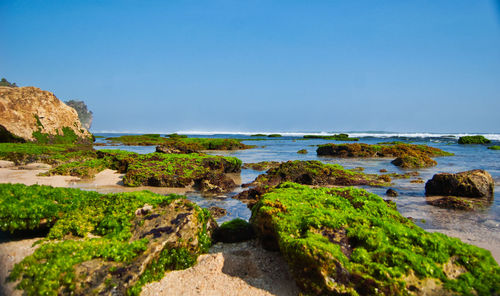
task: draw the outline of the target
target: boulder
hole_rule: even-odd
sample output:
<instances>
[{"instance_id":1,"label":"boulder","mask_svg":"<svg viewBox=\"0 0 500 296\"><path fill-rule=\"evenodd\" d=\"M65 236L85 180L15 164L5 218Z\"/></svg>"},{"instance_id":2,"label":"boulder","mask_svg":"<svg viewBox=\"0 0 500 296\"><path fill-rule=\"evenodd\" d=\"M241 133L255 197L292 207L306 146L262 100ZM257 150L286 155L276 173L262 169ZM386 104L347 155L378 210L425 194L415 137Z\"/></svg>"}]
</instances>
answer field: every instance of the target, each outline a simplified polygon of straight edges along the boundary
<instances>
[{"instance_id":1,"label":"boulder","mask_svg":"<svg viewBox=\"0 0 500 296\"><path fill-rule=\"evenodd\" d=\"M227 214L227 210L223 208L215 206L212 206L208 208L208 209L213 218L217 219L223 217Z\"/></svg>"},{"instance_id":2,"label":"boulder","mask_svg":"<svg viewBox=\"0 0 500 296\"><path fill-rule=\"evenodd\" d=\"M199 218L199 210L186 200L179 199L166 206L161 206L155 209L147 206L136 211L136 217L133 222L131 242L143 239L148 239L147 249L132 261L123 263L106 261L99 259L84 262L74 267L77 281L74 295L87 295L91 294L110 295L124 295L136 286L140 289L141 276L164 256L187 256L186 259L178 258L185 261L189 256L196 256L200 251L200 231L204 228L203 223L207 223L209 234L215 227L213 220L205 221ZM176 269L175 266L167 266L167 269ZM185 249L185 253L180 252Z\"/></svg>"},{"instance_id":3,"label":"boulder","mask_svg":"<svg viewBox=\"0 0 500 296\"><path fill-rule=\"evenodd\" d=\"M390 197L397 197L399 195L398 192L393 189L389 188L386 192L386 195Z\"/></svg>"},{"instance_id":4,"label":"boulder","mask_svg":"<svg viewBox=\"0 0 500 296\"><path fill-rule=\"evenodd\" d=\"M0 142L24 142L28 141L39 142L73 142L77 141L92 142L92 136L81 124L76 111L58 99L50 92L33 87L0 87Z\"/></svg>"},{"instance_id":5,"label":"boulder","mask_svg":"<svg viewBox=\"0 0 500 296\"><path fill-rule=\"evenodd\" d=\"M494 198L494 182L492 176L487 172L483 170L472 170L454 174L448 173L440 173L433 176L434 177L425 184L426 196L449 196L464 197L481 198L491 200Z\"/></svg>"}]
</instances>

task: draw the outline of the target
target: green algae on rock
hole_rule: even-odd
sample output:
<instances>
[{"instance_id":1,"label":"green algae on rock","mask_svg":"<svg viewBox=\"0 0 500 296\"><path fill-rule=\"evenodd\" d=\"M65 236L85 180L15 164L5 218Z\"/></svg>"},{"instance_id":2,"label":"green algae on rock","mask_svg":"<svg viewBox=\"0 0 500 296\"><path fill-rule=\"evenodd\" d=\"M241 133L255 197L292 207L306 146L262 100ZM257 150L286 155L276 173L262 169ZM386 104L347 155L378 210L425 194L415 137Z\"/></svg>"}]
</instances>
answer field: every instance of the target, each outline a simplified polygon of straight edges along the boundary
<instances>
[{"instance_id":1,"label":"green algae on rock","mask_svg":"<svg viewBox=\"0 0 500 296\"><path fill-rule=\"evenodd\" d=\"M201 190L216 193L224 192L236 186L236 184L224 174L240 172L241 166L241 162L239 159L232 157L213 156L201 154L174 154L152 153L151 154L137 155L128 162L127 171L123 179L124 185L133 187L143 185L163 187L185 187L191 185L202 186Z\"/></svg>"},{"instance_id":2,"label":"green algae on rock","mask_svg":"<svg viewBox=\"0 0 500 296\"><path fill-rule=\"evenodd\" d=\"M491 143L491 141L483 136L481 135L477 135L473 136L464 136L459 138L458 140L458 144L487 144Z\"/></svg>"},{"instance_id":3,"label":"green algae on rock","mask_svg":"<svg viewBox=\"0 0 500 296\"><path fill-rule=\"evenodd\" d=\"M281 183L289 181L307 185L314 185L318 186L333 185L347 186L352 185L361 185L382 186L387 185L386 178L382 179L377 175L372 175L345 169L341 166L336 164L325 164L319 161L301 161L297 160L284 162L277 167L269 169L266 174L260 175L249 185L256 186L275 186Z\"/></svg>"},{"instance_id":4,"label":"green algae on rock","mask_svg":"<svg viewBox=\"0 0 500 296\"><path fill-rule=\"evenodd\" d=\"M488 149L493 150L500 150L500 146L489 146Z\"/></svg>"},{"instance_id":5,"label":"green algae on rock","mask_svg":"<svg viewBox=\"0 0 500 296\"><path fill-rule=\"evenodd\" d=\"M113 150L95 150L90 146L68 145L43 145L31 143L0 143L0 159L10 160L18 164L23 164L35 161L39 161L55 166L42 175L69 175L84 178L91 178L101 171L107 168L117 170L121 173L125 173L124 185L135 187L143 185L165 187L183 187L195 184L202 191L206 193L219 193L224 192L236 186L233 180L225 174L230 173L239 173L241 168L241 161L233 157L225 157L202 154L167 154L161 153L139 154L127 151Z\"/></svg>"},{"instance_id":6,"label":"green algae on rock","mask_svg":"<svg viewBox=\"0 0 500 296\"><path fill-rule=\"evenodd\" d=\"M378 196L364 190L350 187L344 188L313 188L293 183L283 183L269 193L265 194L252 210L251 222L264 246L279 249L287 261L298 285L304 294L319 295L450 295L494 295L500 293L500 268L491 255L489 251L463 243L459 240L439 233L428 233L397 212L395 204L386 202Z\"/></svg>"},{"instance_id":7,"label":"green algae on rock","mask_svg":"<svg viewBox=\"0 0 500 296\"><path fill-rule=\"evenodd\" d=\"M129 294L136 295L140 292L140 287L147 282L161 278L165 270L185 268L193 264L198 254L206 252L210 244L211 231L215 225L208 212L180 196L174 195L164 196L145 191L141 192L103 195L93 192L43 186L5 185L14 187L15 195L21 199L28 199L27 193L37 192L45 198L36 198L33 210L26 216L51 218L55 215L56 219L47 236L34 253L16 264L9 277L10 280L20 280L17 287L29 295L44 295L73 294L80 295L117 293L121 295ZM53 208L62 201L77 202L61 210ZM22 208L23 204L13 202L10 206ZM4 215L5 208L0 214Z\"/></svg>"},{"instance_id":8,"label":"green algae on rock","mask_svg":"<svg viewBox=\"0 0 500 296\"><path fill-rule=\"evenodd\" d=\"M307 149L300 149L302 150L298 150L297 153L300 154L307 154L308 153Z\"/></svg>"},{"instance_id":9,"label":"green algae on rock","mask_svg":"<svg viewBox=\"0 0 500 296\"><path fill-rule=\"evenodd\" d=\"M246 221L242 219L237 218L230 221L225 222L214 230L212 238L216 242L232 243L246 241L254 238L255 235L252 226Z\"/></svg>"},{"instance_id":10,"label":"green algae on rock","mask_svg":"<svg viewBox=\"0 0 500 296\"><path fill-rule=\"evenodd\" d=\"M110 137L105 139L113 144L131 145L138 146L147 146L164 145L170 147L187 147L193 151L212 150L233 150L254 148L255 147L243 144L240 139L229 139L207 138L189 138L179 135L168 135L168 138L162 137L158 134L145 134L143 135L127 135L116 137Z\"/></svg>"},{"instance_id":11,"label":"green algae on rock","mask_svg":"<svg viewBox=\"0 0 500 296\"><path fill-rule=\"evenodd\" d=\"M319 161L303 161L296 160L281 163L277 166L269 169L265 174L260 175L252 182L247 184L243 184L242 187L250 187L249 189L242 192L233 197L247 204L250 208L259 200L262 195L283 182L295 182L300 184L316 186L354 186L358 185L379 186L389 186L391 179L389 176L384 175L366 174L361 172L345 169L341 166L337 164L325 164Z\"/></svg>"},{"instance_id":12,"label":"green algae on rock","mask_svg":"<svg viewBox=\"0 0 500 296\"><path fill-rule=\"evenodd\" d=\"M397 166L404 168L421 168L434 166L438 163L429 157L450 156L453 154L440 149L424 145L398 143L390 145L374 145L353 143L355 144L331 144L319 145L317 149L317 154L321 156L350 157L375 158L378 157L397 157L392 163Z\"/></svg>"}]
</instances>

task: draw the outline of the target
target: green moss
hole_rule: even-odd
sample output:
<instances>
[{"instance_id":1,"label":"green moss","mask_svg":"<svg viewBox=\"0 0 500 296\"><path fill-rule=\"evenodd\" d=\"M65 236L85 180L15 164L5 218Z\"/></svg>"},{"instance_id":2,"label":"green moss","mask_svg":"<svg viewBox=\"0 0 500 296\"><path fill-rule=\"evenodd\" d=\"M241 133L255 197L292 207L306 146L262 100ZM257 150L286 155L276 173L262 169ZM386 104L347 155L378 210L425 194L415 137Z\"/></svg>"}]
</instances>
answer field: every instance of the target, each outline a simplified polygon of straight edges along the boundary
<instances>
[{"instance_id":1,"label":"green moss","mask_svg":"<svg viewBox=\"0 0 500 296\"><path fill-rule=\"evenodd\" d=\"M37 126L39 129L40 131L40 129L44 128L43 124L42 124L38 115L36 114L34 114L34 115L36 122Z\"/></svg>"},{"instance_id":2,"label":"green moss","mask_svg":"<svg viewBox=\"0 0 500 296\"><path fill-rule=\"evenodd\" d=\"M147 204L154 206L163 206L183 197L175 195L164 196L145 191L141 192L102 195L95 192L83 191L77 189L57 188L36 185L32 186L5 184L0 184L0 225L3 230L15 231L25 229L36 229L42 221L51 227L46 239L34 253L16 264L9 277L11 281L20 279L19 288L29 295L57 295L61 290L65 294L69 294L76 288L75 265L98 258L111 262L129 262L145 251L148 243L148 239L130 240L135 210ZM206 251L210 243L206 227L210 215L196 206L192 205L198 212L198 216L203 226L198 235L200 242L199 247L189 251L181 249L165 249L159 259L155 261L141 279L142 283L149 281L154 276L163 275L159 268L163 270L185 268L192 265L200 251ZM74 240L69 238L76 237L81 238ZM91 233L95 238L88 238Z\"/></svg>"},{"instance_id":3,"label":"green moss","mask_svg":"<svg viewBox=\"0 0 500 296\"><path fill-rule=\"evenodd\" d=\"M429 157L448 156L454 155L453 154L440 149L424 145L398 143L390 145L374 145L353 143L355 144L331 144L319 145L317 149L317 154L340 157L394 157L398 158L391 163L404 168L417 168L428 167L436 165L436 162Z\"/></svg>"},{"instance_id":4,"label":"green moss","mask_svg":"<svg viewBox=\"0 0 500 296\"><path fill-rule=\"evenodd\" d=\"M74 176L82 178L92 178L98 173L111 166L108 159L89 159L91 160L78 161L74 161L62 164L52 169L51 168L48 172L41 174L45 176L58 175Z\"/></svg>"},{"instance_id":5,"label":"green moss","mask_svg":"<svg viewBox=\"0 0 500 296\"><path fill-rule=\"evenodd\" d=\"M71 128L67 127L62 127L62 134L59 134L59 132L55 135L44 133L41 132L41 129L32 133L32 135L36 140L37 143L44 144L72 144L81 141L85 142L91 139L83 139L78 137L75 132Z\"/></svg>"},{"instance_id":6,"label":"green moss","mask_svg":"<svg viewBox=\"0 0 500 296\"><path fill-rule=\"evenodd\" d=\"M329 294L344 293L348 295L356 295L360 294L373 295L379 294L392 295L410 294L410 286L407 282L412 273L419 278L432 278L448 289L463 295L488 295L500 292L500 269L488 251L463 243L459 240L439 233L428 233L400 215L395 206L388 204L381 198L362 189L350 188L319 188L315 189L292 183L285 183L264 196L252 210L251 223L269 240L272 236L290 265L298 284L306 293L317 294ZM452 261L466 270L456 279L446 276L443 265Z\"/></svg>"},{"instance_id":7,"label":"green moss","mask_svg":"<svg viewBox=\"0 0 500 296\"><path fill-rule=\"evenodd\" d=\"M196 180L205 178L211 173L220 173L239 172L242 162L238 158L230 157L212 156L201 154L174 154L152 153L153 154L138 155L129 163L127 172L123 180L124 184L128 186L133 186L148 185L170 187L184 187Z\"/></svg>"},{"instance_id":8,"label":"green moss","mask_svg":"<svg viewBox=\"0 0 500 296\"><path fill-rule=\"evenodd\" d=\"M458 140L458 144L487 144L491 143L491 141L483 136L481 135L477 135L473 136L464 136L459 138Z\"/></svg>"},{"instance_id":9,"label":"green moss","mask_svg":"<svg viewBox=\"0 0 500 296\"><path fill-rule=\"evenodd\" d=\"M185 135L180 135L176 133L174 133L166 135L166 137L173 139L183 138L187 138L189 136Z\"/></svg>"},{"instance_id":10,"label":"green moss","mask_svg":"<svg viewBox=\"0 0 500 296\"><path fill-rule=\"evenodd\" d=\"M290 161L282 163L278 166L270 169L264 174L258 176L252 185L257 186L275 186L281 183L289 181L309 185L366 185L379 186L388 185L386 177L377 175L371 175L346 169L337 164L326 164L319 161Z\"/></svg>"},{"instance_id":11,"label":"green moss","mask_svg":"<svg viewBox=\"0 0 500 296\"><path fill-rule=\"evenodd\" d=\"M488 149L493 150L500 150L500 146L489 146Z\"/></svg>"},{"instance_id":12,"label":"green moss","mask_svg":"<svg viewBox=\"0 0 500 296\"><path fill-rule=\"evenodd\" d=\"M244 241L254 238L254 232L252 226L246 221L242 219L237 218L227 222L225 222L216 229L213 234L213 237L216 242L232 243Z\"/></svg>"},{"instance_id":13,"label":"green moss","mask_svg":"<svg viewBox=\"0 0 500 296\"><path fill-rule=\"evenodd\" d=\"M238 139L228 139L206 138L186 138L188 137L175 134L167 135L169 138L164 138L159 135L153 134L145 135L128 135L117 137L106 138L106 140L114 144L133 145L145 146L166 145L172 147L180 146L185 148L186 144L190 150L196 151L207 150L232 150L253 148L252 147L241 143L242 140Z\"/></svg>"}]
</instances>

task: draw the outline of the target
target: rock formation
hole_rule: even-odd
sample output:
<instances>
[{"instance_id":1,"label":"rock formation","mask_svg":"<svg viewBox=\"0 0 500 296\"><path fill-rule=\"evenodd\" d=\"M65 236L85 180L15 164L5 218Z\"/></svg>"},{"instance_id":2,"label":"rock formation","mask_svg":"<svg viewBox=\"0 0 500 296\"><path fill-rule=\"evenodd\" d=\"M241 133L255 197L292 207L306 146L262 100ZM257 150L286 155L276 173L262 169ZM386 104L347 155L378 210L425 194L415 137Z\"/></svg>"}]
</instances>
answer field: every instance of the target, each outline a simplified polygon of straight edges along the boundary
<instances>
[{"instance_id":1,"label":"rock formation","mask_svg":"<svg viewBox=\"0 0 500 296\"><path fill-rule=\"evenodd\" d=\"M427 182L425 186L427 196L448 196L485 198L490 200L493 199L494 186L494 182L490 174L483 170L474 170L457 173L458 174L442 173L434 175L432 179Z\"/></svg>"},{"instance_id":2,"label":"rock formation","mask_svg":"<svg viewBox=\"0 0 500 296\"><path fill-rule=\"evenodd\" d=\"M83 101L71 100L70 101L66 101L65 104L71 107L76 110L80 121L82 125L85 129L89 130L92 124L93 116L93 115L92 111L88 110L87 106Z\"/></svg>"},{"instance_id":3,"label":"rock formation","mask_svg":"<svg viewBox=\"0 0 500 296\"><path fill-rule=\"evenodd\" d=\"M473 210L477 208L482 208L492 201L494 197L494 182L490 174L483 170L474 170L457 173L458 174L442 173L434 175L432 179L425 184L426 195L431 197L427 199L427 203L434 206L451 209L469 210Z\"/></svg>"},{"instance_id":4,"label":"rock formation","mask_svg":"<svg viewBox=\"0 0 500 296\"><path fill-rule=\"evenodd\" d=\"M78 118L77 112L72 108L66 105L58 99L50 92L33 87L21 87L17 88L9 87L0 87L0 142L14 141L19 142L31 141L40 142L54 142L87 141L91 140L92 136L87 130L83 128Z\"/></svg>"}]
</instances>

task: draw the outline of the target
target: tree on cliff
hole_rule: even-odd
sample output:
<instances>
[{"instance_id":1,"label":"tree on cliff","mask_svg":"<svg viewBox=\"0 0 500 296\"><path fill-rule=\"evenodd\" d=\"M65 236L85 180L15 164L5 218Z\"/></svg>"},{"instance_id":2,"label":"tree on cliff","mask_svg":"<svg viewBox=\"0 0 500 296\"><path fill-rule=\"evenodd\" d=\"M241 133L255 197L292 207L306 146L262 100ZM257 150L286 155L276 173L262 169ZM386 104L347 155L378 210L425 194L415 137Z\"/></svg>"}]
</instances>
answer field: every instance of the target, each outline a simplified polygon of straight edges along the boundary
<instances>
[{"instance_id":1,"label":"tree on cliff","mask_svg":"<svg viewBox=\"0 0 500 296\"><path fill-rule=\"evenodd\" d=\"M92 111L88 110L88 109L86 105L83 101L72 100L68 100L70 101L65 101L65 104L73 108L77 111L79 119L83 127L84 127L88 130L90 129L92 122L93 118L93 114Z\"/></svg>"},{"instance_id":2,"label":"tree on cliff","mask_svg":"<svg viewBox=\"0 0 500 296\"><path fill-rule=\"evenodd\" d=\"M0 86L15 87L17 87L16 83L11 83L4 78L3 77L0 81Z\"/></svg>"}]
</instances>

